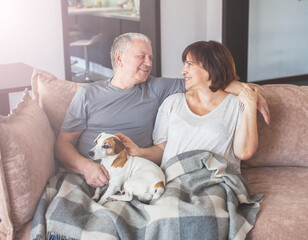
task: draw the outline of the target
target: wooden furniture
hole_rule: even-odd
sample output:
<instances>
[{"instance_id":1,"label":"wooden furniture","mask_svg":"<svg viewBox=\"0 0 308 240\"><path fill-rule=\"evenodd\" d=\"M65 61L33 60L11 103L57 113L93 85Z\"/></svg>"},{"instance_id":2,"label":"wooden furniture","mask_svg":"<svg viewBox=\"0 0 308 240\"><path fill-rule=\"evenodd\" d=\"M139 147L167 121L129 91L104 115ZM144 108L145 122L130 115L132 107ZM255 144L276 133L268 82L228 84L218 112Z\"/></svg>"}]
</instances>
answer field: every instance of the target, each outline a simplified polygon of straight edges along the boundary
<instances>
[{"instance_id":1,"label":"wooden furniture","mask_svg":"<svg viewBox=\"0 0 308 240\"><path fill-rule=\"evenodd\" d=\"M25 88L31 89L31 78L33 70L33 67L27 65L22 63L14 63L12 64L8 64L0 65L0 115L8 115L10 111L9 98L9 93L18 92L24 91Z\"/></svg>"},{"instance_id":2,"label":"wooden furniture","mask_svg":"<svg viewBox=\"0 0 308 240\"><path fill-rule=\"evenodd\" d=\"M95 43L96 42L101 38L102 34L103 33L100 33L93 36L89 39L83 39L75 41L71 43L70 42L70 46L79 46L83 47L84 53L83 57L85 58L85 72L83 73L84 75L84 80L89 82L89 81L93 80L91 78L89 60L88 51L88 47Z\"/></svg>"},{"instance_id":3,"label":"wooden furniture","mask_svg":"<svg viewBox=\"0 0 308 240\"><path fill-rule=\"evenodd\" d=\"M101 14L81 14L77 16L69 16L68 14L67 1L62 1L62 12L64 51L66 79L71 81L71 73L70 56L74 56L83 58L83 54L82 50L72 50L69 46L70 41L69 40L68 30L71 24L77 24L83 34L87 37L95 35L99 32L103 33L102 39L94 44L89 52L89 60L111 69L110 53L110 49L114 39L116 37L123 33L132 32L139 32L145 34L151 39L154 58L151 75L157 77L161 76L161 55L160 32L160 0L148 0L146 1L140 1L140 20L138 21L124 17L120 18L112 14L107 15Z\"/></svg>"}]
</instances>

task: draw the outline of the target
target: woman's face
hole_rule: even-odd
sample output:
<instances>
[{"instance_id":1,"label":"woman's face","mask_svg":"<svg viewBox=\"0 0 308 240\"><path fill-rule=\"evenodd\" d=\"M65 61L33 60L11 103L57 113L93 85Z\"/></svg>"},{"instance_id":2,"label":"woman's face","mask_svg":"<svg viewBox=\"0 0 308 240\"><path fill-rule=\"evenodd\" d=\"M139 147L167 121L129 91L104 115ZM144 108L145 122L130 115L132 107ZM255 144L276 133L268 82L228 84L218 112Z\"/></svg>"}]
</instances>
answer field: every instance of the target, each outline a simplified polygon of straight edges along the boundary
<instances>
[{"instance_id":1,"label":"woman's face","mask_svg":"<svg viewBox=\"0 0 308 240\"><path fill-rule=\"evenodd\" d=\"M185 80L185 87L187 90L191 90L201 88L208 87L210 83L209 80L209 73L203 67L201 63L199 63L195 62L194 58L188 52L186 59L184 63L184 66L182 70L182 75L184 76Z\"/></svg>"}]
</instances>

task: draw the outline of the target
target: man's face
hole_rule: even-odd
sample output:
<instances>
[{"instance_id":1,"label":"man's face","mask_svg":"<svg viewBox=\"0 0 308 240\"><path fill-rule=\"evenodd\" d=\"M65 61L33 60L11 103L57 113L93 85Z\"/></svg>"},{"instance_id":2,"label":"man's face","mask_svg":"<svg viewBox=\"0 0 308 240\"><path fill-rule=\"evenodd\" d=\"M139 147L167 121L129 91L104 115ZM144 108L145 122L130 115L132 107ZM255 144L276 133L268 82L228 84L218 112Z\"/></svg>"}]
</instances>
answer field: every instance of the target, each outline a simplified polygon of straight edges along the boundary
<instances>
[{"instance_id":1,"label":"man's face","mask_svg":"<svg viewBox=\"0 0 308 240\"><path fill-rule=\"evenodd\" d=\"M153 57L152 48L150 44L142 40L138 39L134 39L131 46L126 53L121 55L119 70L128 77L129 77L133 84L144 82L147 80L152 68L152 59Z\"/></svg>"}]
</instances>

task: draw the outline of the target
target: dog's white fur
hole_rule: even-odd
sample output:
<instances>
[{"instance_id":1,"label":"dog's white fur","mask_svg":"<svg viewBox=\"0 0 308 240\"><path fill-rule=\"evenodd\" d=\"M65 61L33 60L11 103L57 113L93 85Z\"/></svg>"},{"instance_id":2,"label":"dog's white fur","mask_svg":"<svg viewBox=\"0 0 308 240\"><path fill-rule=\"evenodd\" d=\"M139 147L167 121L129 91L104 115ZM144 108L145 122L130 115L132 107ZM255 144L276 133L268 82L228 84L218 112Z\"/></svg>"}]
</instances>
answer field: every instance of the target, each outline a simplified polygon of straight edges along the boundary
<instances>
[{"instance_id":1,"label":"dog's white fur","mask_svg":"<svg viewBox=\"0 0 308 240\"><path fill-rule=\"evenodd\" d=\"M133 157L128 155L123 144L118 137L114 135L102 133L95 139L96 146L90 150L89 155L94 160L101 159L101 163L109 173L110 180L109 181L109 185L106 191L97 203L102 205L109 200L131 201L135 195L141 202L148 202L154 199L158 199L164 191L165 187L165 175L159 166L149 160L139 157ZM96 188L95 195L91 198L97 202L101 193L101 188ZM122 195L116 195L119 191Z\"/></svg>"}]
</instances>

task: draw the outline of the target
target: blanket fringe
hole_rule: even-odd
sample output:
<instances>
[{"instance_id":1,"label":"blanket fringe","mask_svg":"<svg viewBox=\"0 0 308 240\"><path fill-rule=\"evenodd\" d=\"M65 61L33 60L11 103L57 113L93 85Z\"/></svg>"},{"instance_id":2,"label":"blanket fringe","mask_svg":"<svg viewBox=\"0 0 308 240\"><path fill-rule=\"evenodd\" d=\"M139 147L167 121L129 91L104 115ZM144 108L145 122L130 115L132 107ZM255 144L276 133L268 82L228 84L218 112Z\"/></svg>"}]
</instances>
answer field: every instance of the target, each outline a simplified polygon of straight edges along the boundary
<instances>
[{"instance_id":1,"label":"blanket fringe","mask_svg":"<svg viewBox=\"0 0 308 240\"><path fill-rule=\"evenodd\" d=\"M50 240L78 240L74 238L68 238L62 235L61 234L48 232L47 235L47 239Z\"/></svg>"}]
</instances>

